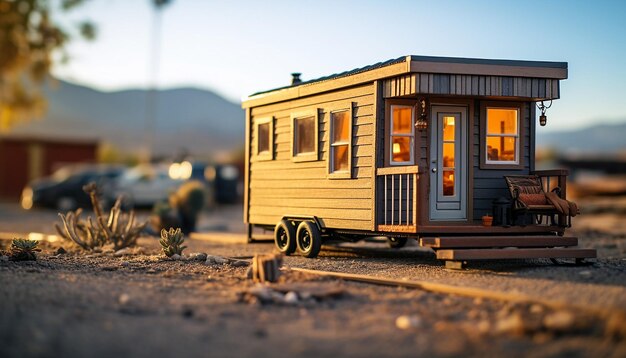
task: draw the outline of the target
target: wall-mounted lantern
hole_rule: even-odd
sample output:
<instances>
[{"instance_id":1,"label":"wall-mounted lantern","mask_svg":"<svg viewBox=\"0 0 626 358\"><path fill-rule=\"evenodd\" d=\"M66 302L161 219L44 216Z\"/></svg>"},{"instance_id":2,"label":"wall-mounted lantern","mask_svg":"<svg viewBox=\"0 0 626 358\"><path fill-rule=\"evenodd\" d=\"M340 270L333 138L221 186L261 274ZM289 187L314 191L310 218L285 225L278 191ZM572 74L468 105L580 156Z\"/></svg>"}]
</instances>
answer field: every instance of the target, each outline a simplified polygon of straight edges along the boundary
<instances>
[{"instance_id":1,"label":"wall-mounted lantern","mask_svg":"<svg viewBox=\"0 0 626 358\"><path fill-rule=\"evenodd\" d=\"M546 106L544 103L544 101L541 101L539 105L538 103L537 106L541 111L541 114L539 120L539 122L541 126L545 126L547 124L547 120L546 111L550 108L552 104L552 100L550 100L550 104Z\"/></svg>"},{"instance_id":2,"label":"wall-mounted lantern","mask_svg":"<svg viewBox=\"0 0 626 358\"><path fill-rule=\"evenodd\" d=\"M415 123L415 126L418 130L423 131L421 130L426 130L428 126L427 117L427 103L425 98L419 98L418 101L417 105L416 105L418 113L418 118Z\"/></svg>"}]
</instances>

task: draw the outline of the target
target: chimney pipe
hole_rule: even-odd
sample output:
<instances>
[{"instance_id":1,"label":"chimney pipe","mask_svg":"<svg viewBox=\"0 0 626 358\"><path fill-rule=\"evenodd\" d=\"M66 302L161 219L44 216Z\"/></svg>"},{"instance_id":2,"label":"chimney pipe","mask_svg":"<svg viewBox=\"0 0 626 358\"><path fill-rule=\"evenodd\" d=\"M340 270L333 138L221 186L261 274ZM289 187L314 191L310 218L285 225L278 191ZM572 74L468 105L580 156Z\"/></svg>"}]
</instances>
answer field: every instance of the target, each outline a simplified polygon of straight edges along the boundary
<instances>
[{"instance_id":1,"label":"chimney pipe","mask_svg":"<svg viewBox=\"0 0 626 358\"><path fill-rule=\"evenodd\" d=\"M302 82L301 78L300 80L301 73L291 73L292 77L292 83L290 84L294 85L298 84Z\"/></svg>"}]
</instances>

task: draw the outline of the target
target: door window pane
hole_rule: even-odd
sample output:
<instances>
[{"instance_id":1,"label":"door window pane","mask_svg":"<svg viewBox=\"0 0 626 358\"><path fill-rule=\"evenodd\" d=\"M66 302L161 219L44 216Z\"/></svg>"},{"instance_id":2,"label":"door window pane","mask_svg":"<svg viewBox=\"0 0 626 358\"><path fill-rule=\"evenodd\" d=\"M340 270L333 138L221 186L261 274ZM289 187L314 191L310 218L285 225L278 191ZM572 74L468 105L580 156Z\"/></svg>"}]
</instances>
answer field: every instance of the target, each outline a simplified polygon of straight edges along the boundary
<instances>
[{"instance_id":1,"label":"door window pane","mask_svg":"<svg viewBox=\"0 0 626 358\"><path fill-rule=\"evenodd\" d=\"M455 139L455 118L452 116L444 116L442 125L443 131L443 140L446 141L454 141Z\"/></svg>"},{"instance_id":2,"label":"door window pane","mask_svg":"<svg viewBox=\"0 0 626 358\"><path fill-rule=\"evenodd\" d=\"M304 153L311 153L315 151L315 117L307 117L295 119L295 135L296 139L295 152L296 155Z\"/></svg>"},{"instance_id":3,"label":"door window pane","mask_svg":"<svg viewBox=\"0 0 626 358\"><path fill-rule=\"evenodd\" d=\"M455 143L453 142L451 143L443 143L443 167L448 168L454 168L455 166Z\"/></svg>"},{"instance_id":4,"label":"door window pane","mask_svg":"<svg viewBox=\"0 0 626 358\"><path fill-rule=\"evenodd\" d=\"M443 183L443 196L454 196L455 190L455 171L453 170L444 170L442 179Z\"/></svg>"}]
</instances>

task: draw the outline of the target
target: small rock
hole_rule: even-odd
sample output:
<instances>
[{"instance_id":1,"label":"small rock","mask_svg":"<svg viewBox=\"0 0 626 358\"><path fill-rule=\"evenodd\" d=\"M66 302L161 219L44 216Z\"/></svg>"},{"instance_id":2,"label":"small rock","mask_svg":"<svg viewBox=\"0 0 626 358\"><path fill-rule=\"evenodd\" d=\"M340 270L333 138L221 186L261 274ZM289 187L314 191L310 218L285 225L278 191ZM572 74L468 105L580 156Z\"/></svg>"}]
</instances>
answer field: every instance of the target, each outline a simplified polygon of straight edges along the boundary
<instances>
[{"instance_id":1,"label":"small rock","mask_svg":"<svg viewBox=\"0 0 626 358\"><path fill-rule=\"evenodd\" d=\"M215 256L214 259L215 263L220 264L226 264L230 261L229 260L223 257L219 256Z\"/></svg>"},{"instance_id":2,"label":"small rock","mask_svg":"<svg viewBox=\"0 0 626 358\"><path fill-rule=\"evenodd\" d=\"M63 247L59 247L56 251L55 249L54 255L59 255L66 254L67 252Z\"/></svg>"},{"instance_id":3,"label":"small rock","mask_svg":"<svg viewBox=\"0 0 626 358\"><path fill-rule=\"evenodd\" d=\"M191 253L188 258L189 260L200 261L206 261L207 257L207 253L197 252L195 253Z\"/></svg>"},{"instance_id":4,"label":"small rock","mask_svg":"<svg viewBox=\"0 0 626 358\"><path fill-rule=\"evenodd\" d=\"M525 327L524 326L524 321L519 313L516 313L509 316L504 317L500 319L496 322L495 329L496 333L508 333L516 335L523 335Z\"/></svg>"},{"instance_id":5,"label":"small rock","mask_svg":"<svg viewBox=\"0 0 626 358\"><path fill-rule=\"evenodd\" d=\"M184 318L192 318L194 314L194 310L188 307L184 307L181 313Z\"/></svg>"},{"instance_id":6,"label":"small rock","mask_svg":"<svg viewBox=\"0 0 626 358\"><path fill-rule=\"evenodd\" d=\"M175 254L171 256L170 259L176 261L181 260L182 258L179 254Z\"/></svg>"},{"instance_id":7,"label":"small rock","mask_svg":"<svg viewBox=\"0 0 626 358\"><path fill-rule=\"evenodd\" d=\"M102 269L104 271L115 271L119 268L115 266L103 266Z\"/></svg>"},{"instance_id":8,"label":"small rock","mask_svg":"<svg viewBox=\"0 0 626 358\"><path fill-rule=\"evenodd\" d=\"M543 312L543 306L538 304L533 304L532 306L531 304L529 311L534 314L537 314Z\"/></svg>"},{"instance_id":9,"label":"small rock","mask_svg":"<svg viewBox=\"0 0 626 358\"><path fill-rule=\"evenodd\" d=\"M119 257L132 254L130 248L124 248L117 251L113 254L115 257Z\"/></svg>"},{"instance_id":10,"label":"small rock","mask_svg":"<svg viewBox=\"0 0 626 358\"><path fill-rule=\"evenodd\" d=\"M285 303L290 304L297 304L298 302L298 297L297 293L293 291L290 291L285 294L284 299Z\"/></svg>"},{"instance_id":11,"label":"small rock","mask_svg":"<svg viewBox=\"0 0 626 358\"><path fill-rule=\"evenodd\" d=\"M553 313L549 314L544 317L543 322L544 327L549 330L562 332L570 330L574 327L575 319L574 315L570 312L566 311L558 311Z\"/></svg>"},{"instance_id":12,"label":"small rock","mask_svg":"<svg viewBox=\"0 0 626 358\"><path fill-rule=\"evenodd\" d=\"M592 274L592 272L588 270L582 270L584 271L580 271L578 274L584 277L590 277Z\"/></svg>"},{"instance_id":13,"label":"small rock","mask_svg":"<svg viewBox=\"0 0 626 358\"><path fill-rule=\"evenodd\" d=\"M130 301L130 295L124 293L119 296L118 301L121 305L125 305L129 303Z\"/></svg>"},{"instance_id":14,"label":"small rock","mask_svg":"<svg viewBox=\"0 0 626 358\"><path fill-rule=\"evenodd\" d=\"M127 267L131 264L127 261L122 261L120 264L120 266L125 267Z\"/></svg>"},{"instance_id":15,"label":"small rock","mask_svg":"<svg viewBox=\"0 0 626 358\"><path fill-rule=\"evenodd\" d=\"M149 274L153 274L157 273L157 270L156 270L152 268L149 269L145 272Z\"/></svg>"},{"instance_id":16,"label":"small rock","mask_svg":"<svg viewBox=\"0 0 626 358\"><path fill-rule=\"evenodd\" d=\"M397 328L405 330L414 328L418 328L422 325L422 321L421 318L415 315L402 315L398 317L397 316L396 323Z\"/></svg>"},{"instance_id":17,"label":"small rock","mask_svg":"<svg viewBox=\"0 0 626 358\"><path fill-rule=\"evenodd\" d=\"M484 334L488 333L490 331L491 325L489 321L487 320L482 320L477 323L476 328L477 329L479 333Z\"/></svg>"},{"instance_id":18,"label":"small rock","mask_svg":"<svg viewBox=\"0 0 626 358\"><path fill-rule=\"evenodd\" d=\"M246 261L241 260L231 261L231 266L238 267L246 267L250 265L250 263Z\"/></svg>"}]
</instances>

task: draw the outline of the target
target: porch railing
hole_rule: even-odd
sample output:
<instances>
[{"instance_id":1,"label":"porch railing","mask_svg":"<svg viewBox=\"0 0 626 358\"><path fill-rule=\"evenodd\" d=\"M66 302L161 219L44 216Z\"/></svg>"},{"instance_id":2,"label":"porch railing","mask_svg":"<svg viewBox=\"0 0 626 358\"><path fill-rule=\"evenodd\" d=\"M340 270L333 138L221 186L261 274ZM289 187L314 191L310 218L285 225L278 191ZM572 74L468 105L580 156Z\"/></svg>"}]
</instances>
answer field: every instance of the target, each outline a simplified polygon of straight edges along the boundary
<instances>
[{"instance_id":1,"label":"porch railing","mask_svg":"<svg viewBox=\"0 0 626 358\"><path fill-rule=\"evenodd\" d=\"M389 167L377 169L377 186L379 194L377 200L379 206L378 215L378 230L383 231L410 232L415 232L417 220L418 166L403 166L401 167Z\"/></svg>"}]
</instances>

